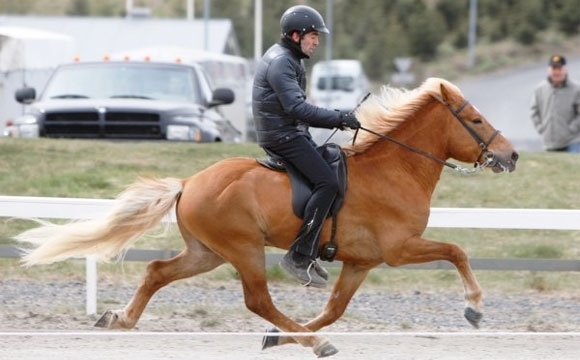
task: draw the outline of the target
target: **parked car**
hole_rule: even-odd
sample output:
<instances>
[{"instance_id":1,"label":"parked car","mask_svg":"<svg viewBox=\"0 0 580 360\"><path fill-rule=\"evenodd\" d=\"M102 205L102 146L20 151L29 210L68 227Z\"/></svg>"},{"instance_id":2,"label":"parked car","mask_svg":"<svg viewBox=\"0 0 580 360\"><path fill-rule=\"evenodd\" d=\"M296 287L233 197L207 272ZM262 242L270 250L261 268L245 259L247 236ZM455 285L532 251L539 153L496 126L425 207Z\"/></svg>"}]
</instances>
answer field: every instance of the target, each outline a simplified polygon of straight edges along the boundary
<instances>
[{"instance_id":1,"label":"parked car","mask_svg":"<svg viewBox=\"0 0 580 360\"><path fill-rule=\"evenodd\" d=\"M14 96L18 102L29 105L25 114L7 127L6 135L17 137L91 138L122 139L160 139L202 142L240 142L241 134L222 113L218 107L234 102L234 92L230 89L224 88L212 89L211 81L200 65L190 64L139 61L103 61L60 65L51 76L40 98L36 100L36 89L28 87L17 90Z\"/></svg>"},{"instance_id":2,"label":"parked car","mask_svg":"<svg viewBox=\"0 0 580 360\"><path fill-rule=\"evenodd\" d=\"M311 78L310 97L310 101L318 106L340 110L345 110L349 111L355 108L369 90L369 81L362 66L361 62L357 60L340 59L338 60L324 61L318 62L313 66Z\"/></svg>"},{"instance_id":3,"label":"parked car","mask_svg":"<svg viewBox=\"0 0 580 360\"><path fill-rule=\"evenodd\" d=\"M356 60L342 59L327 61L320 61L313 65L309 91L309 101L318 106L331 109L349 111L353 110L364 97L368 93L370 84L360 61ZM341 144L351 141L352 136L351 132L337 132L332 129L316 128L311 128L310 131L315 142L320 145L329 142Z\"/></svg>"}]
</instances>

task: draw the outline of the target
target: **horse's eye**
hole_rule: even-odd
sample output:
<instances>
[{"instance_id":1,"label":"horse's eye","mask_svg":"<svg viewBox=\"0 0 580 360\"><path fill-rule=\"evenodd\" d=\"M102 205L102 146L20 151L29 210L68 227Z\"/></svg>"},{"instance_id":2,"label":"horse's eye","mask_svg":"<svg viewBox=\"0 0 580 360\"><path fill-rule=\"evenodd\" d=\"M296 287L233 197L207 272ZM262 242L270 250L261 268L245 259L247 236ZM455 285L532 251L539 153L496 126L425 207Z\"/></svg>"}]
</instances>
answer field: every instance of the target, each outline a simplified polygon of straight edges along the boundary
<instances>
[{"instance_id":1,"label":"horse's eye","mask_svg":"<svg viewBox=\"0 0 580 360\"><path fill-rule=\"evenodd\" d=\"M474 119L472 122L475 124L481 124L483 123L482 119L478 118Z\"/></svg>"}]
</instances>

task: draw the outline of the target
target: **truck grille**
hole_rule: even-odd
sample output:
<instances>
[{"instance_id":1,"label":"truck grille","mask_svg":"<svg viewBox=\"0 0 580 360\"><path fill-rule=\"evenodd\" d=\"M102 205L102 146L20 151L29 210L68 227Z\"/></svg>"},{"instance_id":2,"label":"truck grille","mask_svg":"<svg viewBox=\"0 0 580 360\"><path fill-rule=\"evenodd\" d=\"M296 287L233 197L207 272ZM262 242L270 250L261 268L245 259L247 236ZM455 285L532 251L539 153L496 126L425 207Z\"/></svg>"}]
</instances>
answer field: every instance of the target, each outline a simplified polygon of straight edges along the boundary
<instances>
[{"instance_id":1,"label":"truck grille","mask_svg":"<svg viewBox=\"0 0 580 360\"><path fill-rule=\"evenodd\" d=\"M44 136L51 137L112 138L141 139L160 139L165 137L161 128L160 116L156 113L126 112L106 112L100 113L96 111L84 112L47 113L44 120L43 132Z\"/></svg>"}]
</instances>

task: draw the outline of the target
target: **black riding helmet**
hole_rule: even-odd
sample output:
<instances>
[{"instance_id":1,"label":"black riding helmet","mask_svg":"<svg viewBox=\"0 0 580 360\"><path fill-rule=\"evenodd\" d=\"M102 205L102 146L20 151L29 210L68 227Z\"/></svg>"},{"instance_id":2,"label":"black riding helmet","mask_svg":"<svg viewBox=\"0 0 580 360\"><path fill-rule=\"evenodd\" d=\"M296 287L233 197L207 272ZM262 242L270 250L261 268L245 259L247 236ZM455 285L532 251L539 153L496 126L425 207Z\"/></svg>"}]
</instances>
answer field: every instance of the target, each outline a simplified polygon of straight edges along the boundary
<instances>
[{"instance_id":1,"label":"black riding helmet","mask_svg":"<svg viewBox=\"0 0 580 360\"><path fill-rule=\"evenodd\" d=\"M301 36L310 32L315 31L329 34L330 32L326 26L322 17L319 12L308 6L302 5L298 5L290 8L285 11L282 16L280 22L283 37L290 37L294 31L298 31Z\"/></svg>"}]
</instances>

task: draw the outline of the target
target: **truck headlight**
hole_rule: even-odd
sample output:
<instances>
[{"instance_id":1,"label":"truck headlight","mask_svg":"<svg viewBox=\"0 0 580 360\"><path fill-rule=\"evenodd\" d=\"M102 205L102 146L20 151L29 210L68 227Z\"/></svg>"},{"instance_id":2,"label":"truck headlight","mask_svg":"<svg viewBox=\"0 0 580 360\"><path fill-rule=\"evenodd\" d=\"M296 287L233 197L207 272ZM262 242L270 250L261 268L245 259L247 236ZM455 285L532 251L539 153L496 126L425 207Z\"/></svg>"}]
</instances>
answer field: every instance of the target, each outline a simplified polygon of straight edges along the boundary
<instances>
[{"instance_id":1,"label":"truck headlight","mask_svg":"<svg viewBox=\"0 0 580 360\"><path fill-rule=\"evenodd\" d=\"M167 140L192 141L200 142L202 139L202 135L201 131L198 127L185 125L167 125Z\"/></svg>"}]
</instances>

